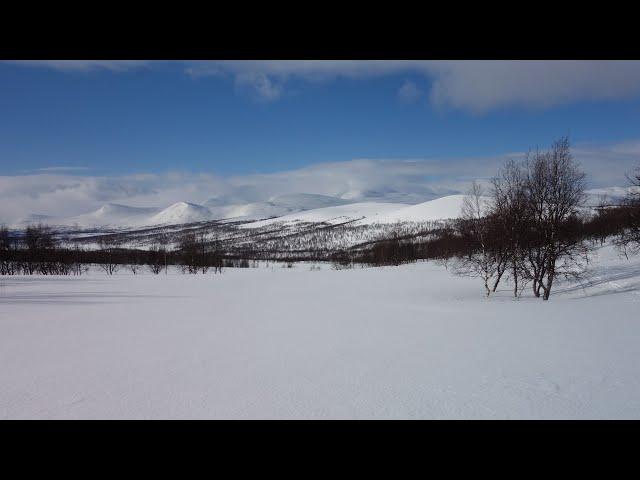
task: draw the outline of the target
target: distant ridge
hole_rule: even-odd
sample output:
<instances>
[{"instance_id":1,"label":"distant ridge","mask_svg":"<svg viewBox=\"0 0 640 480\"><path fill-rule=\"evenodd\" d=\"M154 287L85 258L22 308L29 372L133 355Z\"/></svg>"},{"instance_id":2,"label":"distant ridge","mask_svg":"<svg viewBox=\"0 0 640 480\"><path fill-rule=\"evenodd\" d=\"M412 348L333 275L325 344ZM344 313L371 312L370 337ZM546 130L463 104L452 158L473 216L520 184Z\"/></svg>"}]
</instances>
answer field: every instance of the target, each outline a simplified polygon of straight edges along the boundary
<instances>
[{"instance_id":1,"label":"distant ridge","mask_svg":"<svg viewBox=\"0 0 640 480\"><path fill-rule=\"evenodd\" d=\"M103 227L118 228L128 228L165 225L175 225L206 221L227 219L245 223L244 228L256 227L277 222L313 222L336 223L353 220L357 225L380 224L403 222L420 222L456 218L460 215L464 194L454 194L415 204L380 201L357 202L327 195L300 193L272 196L266 201L258 202L225 204L226 201L236 201L238 199L212 198L203 205L181 201L164 208L150 207L136 207L113 203L106 203L93 212L65 218L39 214L32 214L16 223L18 229L30 224L43 223L50 225L85 228ZM610 187L587 190L585 211L589 211L606 197L609 202L618 201L628 190L623 187Z\"/></svg>"}]
</instances>

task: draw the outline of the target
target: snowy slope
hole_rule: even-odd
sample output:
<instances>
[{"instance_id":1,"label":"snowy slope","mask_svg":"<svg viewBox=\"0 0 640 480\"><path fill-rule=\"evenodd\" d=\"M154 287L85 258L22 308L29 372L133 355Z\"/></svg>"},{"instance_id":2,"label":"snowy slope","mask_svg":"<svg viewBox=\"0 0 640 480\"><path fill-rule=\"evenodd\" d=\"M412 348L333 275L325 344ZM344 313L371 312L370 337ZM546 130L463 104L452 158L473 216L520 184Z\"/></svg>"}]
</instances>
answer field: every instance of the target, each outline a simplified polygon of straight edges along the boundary
<instances>
[{"instance_id":1,"label":"snowy slope","mask_svg":"<svg viewBox=\"0 0 640 480\"><path fill-rule=\"evenodd\" d=\"M353 225L389 224L400 222L421 222L454 218L459 217L465 195L451 195L414 205L410 205L395 203L380 203L376 202L356 203L341 206L315 209L254 223L248 224L244 227L259 227L278 222L290 223L295 222L324 222L337 223L349 220L358 219Z\"/></svg>"},{"instance_id":2,"label":"snowy slope","mask_svg":"<svg viewBox=\"0 0 640 480\"><path fill-rule=\"evenodd\" d=\"M351 203L350 201L324 195L299 193L297 194L291 194L275 196L264 202L242 203L231 204L231 205L222 204L220 200L212 199L205 203L212 213L213 218L242 218L248 220L276 217L307 210Z\"/></svg>"},{"instance_id":3,"label":"snowy slope","mask_svg":"<svg viewBox=\"0 0 640 480\"><path fill-rule=\"evenodd\" d=\"M374 218L407 206L407 204L368 202L361 203L353 203L342 205L315 209L287 215L276 218L245 224L242 228L256 228L277 223L285 223L310 222L317 223L321 222L330 223L338 223L365 218Z\"/></svg>"},{"instance_id":4,"label":"snowy slope","mask_svg":"<svg viewBox=\"0 0 640 480\"><path fill-rule=\"evenodd\" d=\"M121 227L136 226L145 224L151 216L160 210L157 208L142 208L110 203L104 205L95 211L90 213L64 219L52 219L51 222L62 225L77 225L83 227L106 226L114 226Z\"/></svg>"},{"instance_id":5,"label":"snowy slope","mask_svg":"<svg viewBox=\"0 0 640 480\"><path fill-rule=\"evenodd\" d=\"M147 221L147 225L177 224L198 222L203 221L210 220L212 215L209 209L203 206L186 202L177 202L151 217Z\"/></svg>"},{"instance_id":6,"label":"snowy slope","mask_svg":"<svg viewBox=\"0 0 640 480\"><path fill-rule=\"evenodd\" d=\"M183 418L260 419L281 418L390 419L394 418L505 419L640 419L640 323L636 312L640 295L640 256L625 260L608 246L593 260L591 277L582 285L561 281L549 302L541 302L528 292L519 300L512 299L509 285L504 285L494 298L484 299L479 279L457 277L431 263L379 268L311 271L301 264L291 268L228 269L221 275L152 275L145 271L134 276L124 270L111 278L97 271L82 277L2 277L0 320L0 418Z\"/></svg>"},{"instance_id":7,"label":"snowy slope","mask_svg":"<svg viewBox=\"0 0 640 480\"><path fill-rule=\"evenodd\" d=\"M451 195L411 206L407 206L376 217L367 218L357 223L359 224L385 223L408 222L417 222L456 218L460 216L464 195Z\"/></svg>"}]
</instances>

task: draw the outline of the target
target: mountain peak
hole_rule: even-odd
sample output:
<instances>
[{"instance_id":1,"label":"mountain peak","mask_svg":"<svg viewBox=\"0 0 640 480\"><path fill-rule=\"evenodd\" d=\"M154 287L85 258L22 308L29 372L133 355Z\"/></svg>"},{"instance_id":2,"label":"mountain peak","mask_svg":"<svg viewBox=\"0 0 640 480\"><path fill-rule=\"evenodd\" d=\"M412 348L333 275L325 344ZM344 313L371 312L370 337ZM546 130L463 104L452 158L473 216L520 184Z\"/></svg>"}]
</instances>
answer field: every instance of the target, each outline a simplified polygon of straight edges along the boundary
<instances>
[{"instance_id":1,"label":"mountain peak","mask_svg":"<svg viewBox=\"0 0 640 480\"><path fill-rule=\"evenodd\" d=\"M211 212L207 207L183 201L179 201L166 208L152 217L149 221L153 224L168 224L191 223L209 220L211 219Z\"/></svg>"}]
</instances>

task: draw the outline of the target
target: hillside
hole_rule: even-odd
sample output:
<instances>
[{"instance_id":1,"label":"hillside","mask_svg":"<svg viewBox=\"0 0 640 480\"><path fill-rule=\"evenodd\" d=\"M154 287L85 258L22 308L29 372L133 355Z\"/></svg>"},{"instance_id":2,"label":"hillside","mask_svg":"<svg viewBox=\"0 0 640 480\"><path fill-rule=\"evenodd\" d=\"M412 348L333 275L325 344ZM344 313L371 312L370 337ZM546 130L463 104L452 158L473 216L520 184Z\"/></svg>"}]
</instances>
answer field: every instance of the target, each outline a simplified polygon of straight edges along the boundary
<instances>
[{"instance_id":1,"label":"hillside","mask_svg":"<svg viewBox=\"0 0 640 480\"><path fill-rule=\"evenodd\" d=\"M207 207L186 202L177 202L148 219L148 225L155 225L170 224L168 225L189 223L205 221L211 219L211 213Z\"/></svg>"},{"instance_id":2,"label":"hillside","mask_svg":"<svg viewBox=\"0 0 640 480\"><path fill-rule=\"evenodd\" d=\"M77 225L81 227L112 226L117 227L127 227L143 225L147 222L150 217L160 210L157 208L142 208L110 203L104 205L98 209L89 213L63 219L50 218L49 222L62 225Z\"/></svg>"},{"instance_id":3,"label":"hillside","mask_svg":"<svg viewBox=\"0 0 640 480\"><path fill-rule=\"evenodd\" d=\"M257 222L248 223L242 226L245 228L259 228L268 225L278 223L290 224L293 223L330 223L335 224L365 218L373 218L399 209L407 206L407 204L368 202L364 202L314 209Z\"/></svg>"},{"instance_id":4,"label":"hillside","mask_svg":"<svg viewBox=\"0 0 640 480\"><path fill-rule=\"evenodd\" d=\"M361 225L377 223L383 224L387 223L408 222L421 222L453 218L457 218L460 214L464 197L464 195L452 195L410 206L406 206L402 208L380 215L373 217L368 217L358 222Z\"/></svg>"}]
</instances>

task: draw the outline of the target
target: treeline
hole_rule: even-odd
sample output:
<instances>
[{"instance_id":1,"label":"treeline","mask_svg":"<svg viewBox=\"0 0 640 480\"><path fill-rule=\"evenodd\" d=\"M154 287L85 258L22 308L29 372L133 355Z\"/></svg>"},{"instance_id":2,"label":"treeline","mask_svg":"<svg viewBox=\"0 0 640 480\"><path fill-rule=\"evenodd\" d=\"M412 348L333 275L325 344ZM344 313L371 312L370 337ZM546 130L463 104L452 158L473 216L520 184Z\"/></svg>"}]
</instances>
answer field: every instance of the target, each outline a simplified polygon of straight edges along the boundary
<instances>
[{"instance_id":1,"label":"treeline","mask_svg":"<svg viewBox=\"0 0 640 480\"><path fill-rule=\"evenodd\" d=\"M91 264L100 265L109 275L117 272L121 267L126 266L136 273L144 266L148 266L154 273L158 273L168 264L177 260L164 255L164 251L160 249L153 249L149 251L119 248L116 244L107 239L101 242L101 248L97 250L89 250L81 248L77 243L74 247L62 246L51 227L42 225L28 226L22 236L14 235L5 227L0 228L0 275L80 275L87 272Z\"/></svg>"},{"instance_id":2,"label":"treeline","mask_svg":"<svg viewBox=\"0 0 640 480\"><path fill-rule=\"evenodd\" d=\"M22 237L13 236L6 227L0 227L0 275L79 275L87 271L82 256L83 252L79 248L62 250L58 246L53 231L47 226L34 226L27 228Z\"/></svg>"},{"instance_id":3,"label":"treeline","mask_svg":"<svg viewBox=\"0 0 640 480\"><path fill-rule=\"evenodd\" d=\"M422 232L418 234L401 236L395 235L370 243L364 247L360 245L350 249L334 253L330 256L330 260L340 266L348 266L352 264L362 264L372 266L396 266L421 260L437 260L446 264L448 259L466 252L466 246L463 239L456 235L455 221L442 221L438 226L434 224L428 232Z\"/></svg>"},{"instance_id":4,"label":"treeline","mask_svg":"<svg viewBox=\"0 0 640 480\"><path fill-rule=\"evenodd\" d=\"M227 257L217 241L208 240L205 235L188 232L183 235L177 249L171 250L165 245L158 243L145 250L140 249L122 248L122 239L116 235L106 235L98 237L98 249L83 249L77 244L73 246L63 245L50 227L42 225L28 226L23 235L12 234L6 227L0 227L0 275L80 275L87 272L91 264L98 266L111 276L122 269L127 269L136 274L145 269L154 274L166 272L169 266L177 266L185 273L207 273L210 269L215 273L222 273L224 267L239 268L248 268L253 265L247 259Z\"/></svg>"}]
</instances>

